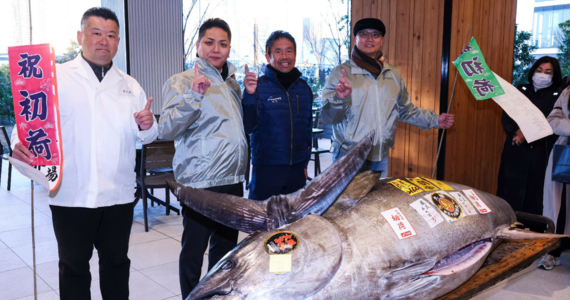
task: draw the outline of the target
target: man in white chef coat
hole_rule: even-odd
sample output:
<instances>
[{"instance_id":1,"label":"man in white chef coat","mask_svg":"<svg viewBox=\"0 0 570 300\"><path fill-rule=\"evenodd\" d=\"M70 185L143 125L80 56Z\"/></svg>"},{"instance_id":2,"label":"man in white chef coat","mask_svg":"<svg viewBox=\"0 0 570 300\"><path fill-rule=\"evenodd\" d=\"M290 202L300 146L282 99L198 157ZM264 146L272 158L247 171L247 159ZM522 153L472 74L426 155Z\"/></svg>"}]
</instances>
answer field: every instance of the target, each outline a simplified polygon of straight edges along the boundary
<instances>
[{"instance_id":1,"label":"man in white chef coat","mask_svg":"<svg viewBox=\"0 0 570 300\"><path fill-rule=\"evenodd\" d=\"M85 12L81 20L81 29L77 34L78 41L82 48L82 53L72 61L57 66L57 72L63 152L63 164L61 185L57 195L49 200L55 234L58 242L59 262L59 286L61 299L90 299L91 274L88 267L94 246L98 250L99 262L100 286L103 299L129 299L128 285L130 261L127 255L129 239L133 218L133 202L134 198L136 141L146 144L157 138L157 126L150 108L152 98L148 99L137 81L114 66L112 60L118 50L119 36L119 23L115 13L106 8L91 8ZM30 163L35 159L34 154L19 141L15 130L12 136L15 158Z\"/></svg>"}]
</instances>

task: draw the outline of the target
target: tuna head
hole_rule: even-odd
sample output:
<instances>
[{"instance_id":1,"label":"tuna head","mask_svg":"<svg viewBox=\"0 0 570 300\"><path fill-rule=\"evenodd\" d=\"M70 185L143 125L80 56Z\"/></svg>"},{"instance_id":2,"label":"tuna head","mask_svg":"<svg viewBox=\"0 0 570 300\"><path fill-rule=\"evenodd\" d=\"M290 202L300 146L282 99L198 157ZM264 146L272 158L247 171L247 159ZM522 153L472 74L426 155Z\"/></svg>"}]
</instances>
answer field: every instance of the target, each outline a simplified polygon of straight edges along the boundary
<instances>
[{"instance_id":1,"label":"tuna head","mask_svg":"<svg viewBox=\"0 0 570 300\"><path fill-rule=\"evenodd\" d=\"M298 221L273 231L257 232L251 235L215 265L211 270L200 282L187 299L304 299L316 293L328 284L338 270L342 259L342 251L344 240L336 228L327 220L315 214L311 214ZM271 256L280 256L283 248L291 257L291 271L280 274L270 272L270 262Z\"/></svg>"}]
</instances>

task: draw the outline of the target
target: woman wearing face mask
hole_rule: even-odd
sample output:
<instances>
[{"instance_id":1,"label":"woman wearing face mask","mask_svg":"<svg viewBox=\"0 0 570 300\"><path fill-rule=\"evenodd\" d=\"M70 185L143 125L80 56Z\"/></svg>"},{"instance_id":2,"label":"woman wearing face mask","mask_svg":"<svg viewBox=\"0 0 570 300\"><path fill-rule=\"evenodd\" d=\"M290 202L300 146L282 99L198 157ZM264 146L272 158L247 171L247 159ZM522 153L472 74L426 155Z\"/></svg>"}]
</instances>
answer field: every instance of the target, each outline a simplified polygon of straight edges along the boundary
<instances>
[{"instance_id":1,"label":"woman wearing face mask","mask_svg":"<svg viewBox=\"0 0 570 300\"><path fill-rule=\"evenodd\" d=\"M548 164L549 155L557 137L552 135L528 144L524 135L519 128L516 122L503 112L502 119L504 130L507 135L504 145L499 173L497 195L507 201L514 210L533 214L542 215L543 211L543 197L545 172ZM530 69L528 79L529 83L517 87L542 113L546 117L551 112L560 93L559 89L561 84L562 77L559 63L556 58L546 56L537 60ZM544 225L537 223L524 223L525 227L541 232L546 229Z\"/></svg>"}]
</instances>

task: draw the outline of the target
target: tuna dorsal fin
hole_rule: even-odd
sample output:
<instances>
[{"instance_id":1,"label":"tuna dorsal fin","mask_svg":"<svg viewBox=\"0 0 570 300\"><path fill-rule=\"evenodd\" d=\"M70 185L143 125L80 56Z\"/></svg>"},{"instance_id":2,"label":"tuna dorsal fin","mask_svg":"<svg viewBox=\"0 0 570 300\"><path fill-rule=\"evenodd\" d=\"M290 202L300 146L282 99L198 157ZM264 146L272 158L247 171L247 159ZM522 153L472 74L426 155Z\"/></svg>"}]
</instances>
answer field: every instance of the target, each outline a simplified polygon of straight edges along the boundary
<instances>
[{"instance_id":1,"label":"tuna dorsal fin","mask_svg":"<svg viewBox=\"0 0 570 300\"><path fill-rule=\"evenodd\" d=\"M293 221L311 213L322 214L329 208L350 183L361 168L367 157L372 147L374 138L374 130L366 135L364 139L360 142L344 156L327 169L304 188L292 194L280 196L286 198L290 204Z\"/></svg>"},{"instance_id":2,"label":"tuna dorsal fin","mask_svg":"<svg viewBox=\"0 0 570 300\"><path fill-rule=\"evenodd\" d=\"M266 231L269 218L266 211L267 201L255 201L235 196L217 193L202 189L196 189L184 186L174 181L169 181L168 183L173 194L185 205L209 218L214 220L227 226L244 232L251 233L255 231Z\"/></svg>"},{"instance_id":3,"label":"tuna dorsal fin","mask_svg":"<svg viewBox=\"0 0 570 300\"><path fill-rule=\"evenodd\" d=\"M363 197L367 195L374 186L379 183L381 173L379 172L365 171L367 172L362 172L356 175L341 195L336 201L334 205L329 208L326 212L326 216L332 218L336 215L344 212L354 207Z\"/></svg>"},{"instance_id":4,"label":"tuna dorsal fin","mask_svg":"<svg viewBox=\"0 0 570 300\"><path fill-rule=\"evenodd\" d=\"M527 239L550 238L557 238L570 237L570 235L564 235L548 233L539 233L512 227L506 227L499 230L496 235L497 238L508 239Z\"/></svg>"}]
</instances>

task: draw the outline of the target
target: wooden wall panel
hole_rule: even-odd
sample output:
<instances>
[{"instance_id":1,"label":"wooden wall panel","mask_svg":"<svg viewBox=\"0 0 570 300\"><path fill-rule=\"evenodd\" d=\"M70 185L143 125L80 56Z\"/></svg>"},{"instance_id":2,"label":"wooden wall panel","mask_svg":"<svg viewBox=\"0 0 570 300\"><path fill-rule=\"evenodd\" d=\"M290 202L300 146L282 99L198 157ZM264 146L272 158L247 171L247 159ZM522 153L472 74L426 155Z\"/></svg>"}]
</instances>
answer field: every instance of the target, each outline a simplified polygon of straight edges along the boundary
<instances>
[{"instance_id":1,"label":"wooden wall panel","mask_svg":"<svg viewBox=\"0 0 570 300\"><path fill-rule=\"evenodd\" d=\"M491 99L482 101L476 101L461 78L459 78L457 84L450 112L455 114L456 123L454 127L448 131L447 140L445 168L445 180L462 183L492 193L496 193L498 171L500 163L500 157L505 138L500 119L502 112L501 108ZM487 1L483 0L464 0L453 2L452 32L450 53L452 61L458 57L464 44L464 40L468 24L471 24L467 40L474 36L478 42L489 66L493 71L509 82L512 76L512 69L516 0ZM450 96L453 86L451 78L455 78L456 68L451 66L449 92Z\"/></svg>"},{"instance_id":2,"label":"wooden wall panel","mask_svg":"<svg viewBox=\"0 0 570 300\"><path fill-rule=\"evenodd\" d=\"M381 19L387 28L383 51L386 61L400 68L413 105L439 112L440 104L441 62L443 39L443 25L445 0L352 0L352 24L363 17L375 17ZM491 193L495 192L501 152L505 137L500 121L501 109L493 100L477 101L471 95L462 79L458 78L454 97L450 107L450 112L455 114L456 125L447 132L445 155L445 180L466 184ZM475 36L491 69L509 82L511 78L516 8L516 0L454 0L452 6L450 52L450 61L455 60L471 36ZM390 176L431 176L437 153L438 137L438 130L423 131L404 123L399 123L396 133L395 144L390 153ZM448 97L451 97L456 70L452 64L449 69ZM471 24L467 39L465 37L468 24Z\"/></svg>"},{"instance_id":3,"label":"wooden wall panel","mask_svg":"<svg viewBox=\"0 0 570 300\"><path fill-rule=\"evenodd\" d=\"M411 100L414 105L424 108L439 111L441 55L442 47L443 6L441 0L352 0L352 25L361 18L374 17L381 19L387 27L387 32L382 50L386 61L400 69ZM390 153L390 176L431 176L437 150L437 130L425 131L401 122L398 126L395 136L395 144Z\"/></svg>"}]
</instances>

